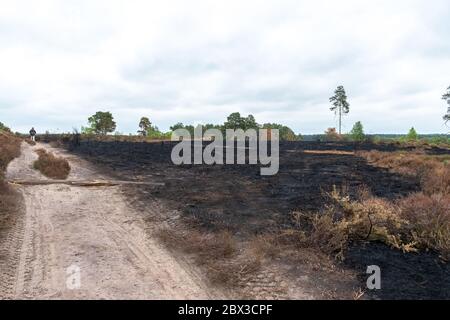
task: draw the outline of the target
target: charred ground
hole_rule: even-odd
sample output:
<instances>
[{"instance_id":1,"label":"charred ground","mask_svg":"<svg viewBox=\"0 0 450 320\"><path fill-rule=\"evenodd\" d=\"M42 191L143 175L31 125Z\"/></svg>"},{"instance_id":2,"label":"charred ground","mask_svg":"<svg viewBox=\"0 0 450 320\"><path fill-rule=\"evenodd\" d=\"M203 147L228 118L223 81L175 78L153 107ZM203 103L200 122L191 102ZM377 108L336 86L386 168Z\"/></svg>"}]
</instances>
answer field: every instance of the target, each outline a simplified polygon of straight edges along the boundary
<instances>
[{"instance_id":1,"label":"charred ground","mask_svg":"<svg viewBox=\"0 0 450 320\"><path fill-rule=\"evenodd\" d=\"M391 200L420 190L419 181L368 164L366 160L356 155L355 151L411 151L415 148L385 144L322 143L310 142L280 143L280 170L276 176L261 176L259 166L247 165L189 165L175 166L170 159L173 143L168 142L148 143L117 142L83 141L71 151L88 159L110 174L125 179L150 180L166 183L165 187L159 188L139 186L126 189L130 197L139 199L140 205L149 199L157 199L182 214L181 218L211 232L226 230L243 239L259 234L279 230L292 224L291 213L297 210L305 212L320 210L326 203L325 193L335 186L347 188L350 196L355 196L363 185L375 196ZM420 298L450 298L450 266L444 263L434 253L406 254L378 243L358 243L349 250L343 266L359 273L362 287L366 278L365 272L368 265L377 264L384 270L383 281L385 285L381 291L370 295L374 298ZM429 154L448 154L448 150L436 148L422 150Z\"/></svg>"}]
</instances>

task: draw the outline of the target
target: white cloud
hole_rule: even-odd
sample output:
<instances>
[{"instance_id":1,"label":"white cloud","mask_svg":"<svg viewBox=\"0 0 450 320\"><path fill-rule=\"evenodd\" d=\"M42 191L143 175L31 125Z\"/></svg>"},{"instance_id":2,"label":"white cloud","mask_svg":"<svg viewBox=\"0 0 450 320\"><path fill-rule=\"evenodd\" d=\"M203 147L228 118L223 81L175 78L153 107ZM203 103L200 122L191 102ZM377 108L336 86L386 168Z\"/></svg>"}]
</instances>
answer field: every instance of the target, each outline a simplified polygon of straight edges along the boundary
<instances>
[{"instance_id":1,"label":"white cloud","mask_svg":"<svg viewBox=\"0 0 450 320\"><path fill-rule=\"evenodd\" d=\"M337 85L343 84L347 89L351 105L351 114L344 120L348 130L354 121L362 120L368 132L404 132L413 125L421 132L445 132L441 119L446 107L440 96L450 83L450 19L450 5L447 0L423 1L359 1L355 0L277 1L107 1L7 1L0 0L0 120L23 132L33 125L41 130L68 130L85 124L87 117L98 110L111 110L116 117L119 132L134 132L139 118L147 114L162 130L177 122L223 122L227 114L235 111L254 114L259 122L283 122L302 133L316 133L335 125L334 115L328 110L328 99Z\"/></svg>"}]
</instances>

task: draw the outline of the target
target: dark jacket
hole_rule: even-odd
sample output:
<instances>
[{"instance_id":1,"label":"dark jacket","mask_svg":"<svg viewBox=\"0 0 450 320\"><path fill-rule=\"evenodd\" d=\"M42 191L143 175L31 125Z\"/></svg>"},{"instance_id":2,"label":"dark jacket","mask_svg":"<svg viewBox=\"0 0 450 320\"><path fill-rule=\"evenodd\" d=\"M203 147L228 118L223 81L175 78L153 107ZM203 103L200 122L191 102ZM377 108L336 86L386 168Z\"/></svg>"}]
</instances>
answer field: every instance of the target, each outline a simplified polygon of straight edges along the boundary
<instances>
[{"instance_id":1,"label":"dark jacket","mask_svg":"<svg viewBox=\"0 0 450 320\"><path fill-rule=\"evenodd\" d=\"M35 136L36 135L36 131L33 129L31 129L29 133L30 133L31 136Z\"/></svg>"}]
</instances>

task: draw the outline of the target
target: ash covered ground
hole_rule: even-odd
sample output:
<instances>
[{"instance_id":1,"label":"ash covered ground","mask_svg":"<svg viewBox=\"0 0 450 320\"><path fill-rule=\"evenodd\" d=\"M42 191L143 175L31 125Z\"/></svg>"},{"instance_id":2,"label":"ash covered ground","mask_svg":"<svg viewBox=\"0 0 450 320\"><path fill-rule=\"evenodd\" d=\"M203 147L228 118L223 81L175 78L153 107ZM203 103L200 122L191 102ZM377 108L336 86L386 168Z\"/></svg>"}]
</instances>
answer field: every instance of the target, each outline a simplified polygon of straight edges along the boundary
<instances>
[{"instance_id":1,"label":"ash covered ground","mask_svg":"<svg viewBox=\"0 0 450 320\"><path fill-rule=\"evenodd\" d=\"M292 212L298 210L307 212L319 211L326 203L325 193L336 187L346 186L351 197L364 185L373 195L391 200L420 190L419 182L412 178L392 173L385 169L374 167L353 152L370 150L391 151L414 149L393 145L311 142L286 142L280 144L280 170L276 176L261 176L259 165L172 165L171 154L174 143L168 142L147 143L84 141L77 148L70 148L72 152L85 158L112 176L125 180L129 179L142 181L165 182L165 187L138 186L126 188L125 192L145 203L146 199L157 199L182 214L184 218L194 222L200 227L212 232L226 229L241 238L290 226ZM360 275L362 284L367 277L365 273L367 265L379 265L383 271L383 289L369 295L373 298L388 299L450 299L450 268L448 263L443 263L435 253L406 254L377 243L359 243L350 248L343 266L353 269ZM447 154L448 150L433 148L424 151L430 154Z\"/></svg>"}]
</instances>

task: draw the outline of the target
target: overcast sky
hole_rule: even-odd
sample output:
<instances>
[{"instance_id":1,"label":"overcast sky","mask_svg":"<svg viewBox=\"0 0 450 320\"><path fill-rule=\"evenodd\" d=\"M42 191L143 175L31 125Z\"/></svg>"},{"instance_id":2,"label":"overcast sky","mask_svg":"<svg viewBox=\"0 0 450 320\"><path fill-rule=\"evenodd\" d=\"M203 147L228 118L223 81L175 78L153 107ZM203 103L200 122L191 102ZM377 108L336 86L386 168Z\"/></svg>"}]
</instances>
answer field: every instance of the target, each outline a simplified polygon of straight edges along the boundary
<instances>
[{"instance_id":1,"label":"overcast sky","mask_svg":"<svg viewBox=\"0 0 450 320\"><path fill-rule=\"evenodd\" d=\"M28 131L32 125L39 131L68 131L86 124L88 116L100 110L112 112L118 125L117 130L124 133L136 132L140 116L147 116L163 131L176 122L193 123L222 123L228 114L235 111L254 115L259 123L272 122L283 123L302 133L321 133L328 127L336 127L336 120L329 108L329 99L337 85L344 85L349 97L351 113L344 119L344 130L349 131L355 121L362 120L367 133L404 133L413 125L421 133L448 132L441 119L448 106L440 98L450 84L450 2L446 0L392 0L266 1L235 0L182 1L88 0L40 1L0 0L0 121L19 131Z\"/></svg>"}]
</instances>

